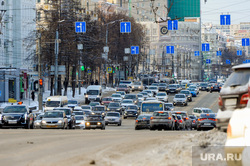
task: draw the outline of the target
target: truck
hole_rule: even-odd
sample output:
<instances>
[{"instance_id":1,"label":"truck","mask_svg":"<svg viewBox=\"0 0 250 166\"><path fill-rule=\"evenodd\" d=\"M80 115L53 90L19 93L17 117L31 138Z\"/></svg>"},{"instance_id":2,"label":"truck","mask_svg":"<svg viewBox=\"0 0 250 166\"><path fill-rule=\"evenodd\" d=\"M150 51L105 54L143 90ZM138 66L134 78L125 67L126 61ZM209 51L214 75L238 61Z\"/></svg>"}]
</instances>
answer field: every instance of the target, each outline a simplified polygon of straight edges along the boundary
<instances>
[{"instance_id":1,"label":"truck","mask_svg":"<svg viewBox=\"0 0 250 166\"><path fill-rule=\"evenodd\" d=\"M44 112L48 111L52 111L54 108L66 106L68 104L68 100L67 96L51 96L47 98L44 109Z\"/></svg>"}]
</instances>

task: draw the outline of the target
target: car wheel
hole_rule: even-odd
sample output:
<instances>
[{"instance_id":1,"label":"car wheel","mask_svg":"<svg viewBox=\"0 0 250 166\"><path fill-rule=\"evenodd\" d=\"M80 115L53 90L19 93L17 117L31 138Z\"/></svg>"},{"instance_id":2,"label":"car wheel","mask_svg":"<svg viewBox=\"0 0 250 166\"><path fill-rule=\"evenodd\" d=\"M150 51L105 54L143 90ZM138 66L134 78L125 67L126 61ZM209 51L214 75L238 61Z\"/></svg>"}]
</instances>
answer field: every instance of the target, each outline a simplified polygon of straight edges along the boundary
<instances>
[{"instance_id":1,"label":"car wheel","mask_svg":"<svg viewBox=\"0 0 250 166\"><path fill-rule=\"evenodd\" d=\"M197 131L201 131L201 127L200 129L198 126Z\"/></svg>"},{"instance_id":2,"label":"car wheel","mask_svg":"<svg viewBox=\"0 0 250 166\"><path fill-rule=\"evenodd\" d=\"M135 130L138 130L138 127L135 127Z\"/></svg>"},{"instance_id":3,"label":"car wheel","mask_svg":"<svg viewBox=\"0 0 250 166\"><path fill-rule=\"evenodd\" d=\"M150 127L150 130L155 130L155 128L154 127Z\"/></svg>"},{"instance_id":4,"label":"car wheel","mask_svg":"<svg viewBox=\"0 0 250 166\"><path fill-rule=\"evenodd\" d=\"M105 130L105 126L104 125L101 129L101 130Z\"/></svg>"},{"instance_id":5,"label":"car wheel","mask_svg":"<svg viewBox=\"0 0 250 166\"><path fill-rule=\"evenodd\" d=\"M212 91L209 92L212 93Z\"/></svg>"},{"instance_id":6,"label":"car wheel","mask_svg":"<svg viewBox=\"0 0 250 166\"><path fill-rule=\"evenodd\" d=\"M124 119L127 119L127 117L124 117Z\"/></svg>"},{"instance_id":7,"label":"car wheel","mask_svg":"<svg viewBox=\"0 0 250 166\"><path fill-rule=\"evenodd\" d=\"M105 126L109 125L107 124L109 123L105 123Z\"/></svg>"}]
</instances>

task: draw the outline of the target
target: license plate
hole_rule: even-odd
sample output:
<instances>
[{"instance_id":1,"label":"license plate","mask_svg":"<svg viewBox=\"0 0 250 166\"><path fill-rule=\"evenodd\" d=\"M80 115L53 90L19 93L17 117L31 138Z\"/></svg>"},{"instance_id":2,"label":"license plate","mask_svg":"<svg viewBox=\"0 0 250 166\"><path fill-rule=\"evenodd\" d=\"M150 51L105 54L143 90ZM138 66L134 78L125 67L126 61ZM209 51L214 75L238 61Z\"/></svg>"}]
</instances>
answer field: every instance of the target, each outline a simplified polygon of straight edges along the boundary
<instances>
[{"instance_id":1,"label":"license plate","mask_svg":"<svg viewBox=\"0 0 250 166\"><path fill-rule=\"evenodd\" d=\"M50 128L58 127L59 126L53 125L48 125L45 127Z\"/></svg>"},{"instance_id":2,"label":"license plate","mask_svg":"<svg viewBox=\"0 0 250 166\"><path fill-rule=\"evenodd\" d=\"M97 127L97 125L90 125L90 127Z\"/></svg>"},{"instance_id":3,"label":"license plate","mask_svg":"<svg viewBox=\"0 0 250 166\"><path fill-rule=\"evenodd\" d=\"M231 99L226 99L225 102L225 106L235 106L237 103L237 99L235 98Z\"/></svg>"},{"instance_id":4,"label":"license plate","mask_svg":"<svg viewBox=\"0 0 250 166\"><path fill-rule=\"evenodd\" d=\"M11 124L17 124L17 120L9 120L8 123Z\"/></svg>"},{"instance_id":5,"label":"license plate","mask_svg":"<svg viewBox=\"0 0 250 166\"><path fill-rule=\"evenodd\" d=\"M211 123L204 123L204 125L211 125Z\"/></svg>"}]
</instances>

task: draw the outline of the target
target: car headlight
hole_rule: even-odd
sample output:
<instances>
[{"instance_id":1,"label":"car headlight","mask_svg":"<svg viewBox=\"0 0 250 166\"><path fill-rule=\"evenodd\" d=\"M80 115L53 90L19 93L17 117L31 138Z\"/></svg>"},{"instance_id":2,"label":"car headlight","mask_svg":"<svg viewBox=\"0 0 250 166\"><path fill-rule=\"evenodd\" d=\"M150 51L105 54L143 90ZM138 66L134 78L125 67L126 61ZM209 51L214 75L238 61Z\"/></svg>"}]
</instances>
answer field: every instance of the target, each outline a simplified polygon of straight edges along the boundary
<instances>
[{"instance_id":1,"label":"car headlight","mask_svg":"<svg viewBox=\"0 0 250 166\"><path fill-rule=\"evenodd\" d=\"M107 108L108 112L110 109L111 108Z\"/></svg>"},{"instance_id":2,"label":"car headlight","mask_svg":"<svg viewBox=\"0 0 250 166\"><path fill-rule=\"evenodd\" d=\"M102 114L103 115L105 115L104 111Z\"/></svg>"},{"instance_id":3,"label":"car headlight","mask_svg":"<svg viewBox=\"0 0 250 166\"><path fill-rule=\"evenodd\" d=\"M40 122L36 122L35 125L40 125Z\"/></svg>"},{"instance_id":4,"label":"car headlight","mask_svg":"<svg viewBox=\"0 0 250 166\"><path fill-rule=\"evenodd\" d=\"M131 87L134 88L134 86Z\"/></svg>"},{"instance_id":5,"label":"car headlight","mask_svg":"<svg viewBox=\"0 0 250 166\"><path fill-rule=\"evenodd\" d=\"M88 122L86 122L86 125L89 126L91 124Z\"/></svg>"},{"instance_id":6,"label":"car headlight","mask_svg":"<svg viewBox=\"0 0 250 166\"><path fill-rule=\"evenodd\" d=\"M42 124L45 124L47 122L43 120L42 119Z\"/></svg>"},{"instance_id":7,"label":"car headlight","mask_svg":"<svg viewBox=\"0 0 250 166\"><path fill-rule=\"evenodd\" d=\"M63 121L61 120L59 120L58 123L63 123Z\"/></svg>"},{"instance_id":8,"label":"car headlight","mask_svg":"<svg viewBox=\"0 0 250 166\"><path fill-rule=\"evenodd\" d=\"M84 124L86 122L83 121L79 124Z\"/></svg>"},{"instance_id":9,"label":"car headlight","mask_svg":"<svg viewBox=\"0 0 250 166\"><path fill-rule=\"evenodd\" d=\"M88 98L88 95L84 96L87 98Z\"/></svg>"},{"instance_id":10,"label":"car headlight","mask_svg":"<svg viewBox=\"0 0 250 166\"><path fill-rule=\"evenodd\" d=\"M97 122L97 125L101 125L101 122Z\"/></svg>"}]
</instances>

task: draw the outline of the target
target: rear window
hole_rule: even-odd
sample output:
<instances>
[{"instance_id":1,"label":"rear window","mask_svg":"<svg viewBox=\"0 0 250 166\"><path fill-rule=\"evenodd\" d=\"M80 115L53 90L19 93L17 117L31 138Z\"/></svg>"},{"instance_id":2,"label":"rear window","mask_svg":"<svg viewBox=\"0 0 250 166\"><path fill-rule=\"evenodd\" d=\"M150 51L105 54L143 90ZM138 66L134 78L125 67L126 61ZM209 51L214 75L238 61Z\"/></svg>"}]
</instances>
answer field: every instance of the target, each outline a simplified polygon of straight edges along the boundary
<instances>
[{"instance_id":1,"label":"rear window","mask_svg":"<svg viewBox=\"0 0 250 166\"><path fill-rule=\"evenodd\" d=\"M166 112L155 112L154 111L153 116L168 116L170 115Z\"/></svg>"},{"instance_id":2,"label":"rear window","mask_svg":"<svg viewBox=\"0 0 250 166\"><path fill-rule=\"evenodd\" d=\"M138 119L139 120L150 120L151 116L147 116L142 115L138 116L137 120Z\"/></svg>"},{"instance_id":3,"label":"rear window","mask_svg":"<svg viewBox=\"0 0 250 166\"><path fill-rule=\"evenodd\" d=\"M250 76L250 70L238 70L240 71L236 71L231 74L227 80L224 86L225 87L235 86L239 86L246 85L248 83Z\"/></svg>"},{"instance_id":4,"label":"rear window","mask_svg":"<svg viewBox=\"0 0 250 166\"><path fill-rule=\"evenodd\" d=\"M209 109L205 109L207 110L203 110L203 113L213 113L213 111Z\"/></svg>"},{"instance_id":5,"label":"rear window","mask_svg":"<svg viewBox=\"0 0 250 166\"><path fill-rule=\"evenodd\" d=\"M217 116L214 114L202 114L201 113L200 118L215 118Z\"/></svg>"}]
</instances>

